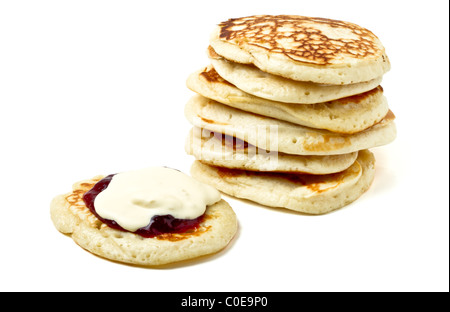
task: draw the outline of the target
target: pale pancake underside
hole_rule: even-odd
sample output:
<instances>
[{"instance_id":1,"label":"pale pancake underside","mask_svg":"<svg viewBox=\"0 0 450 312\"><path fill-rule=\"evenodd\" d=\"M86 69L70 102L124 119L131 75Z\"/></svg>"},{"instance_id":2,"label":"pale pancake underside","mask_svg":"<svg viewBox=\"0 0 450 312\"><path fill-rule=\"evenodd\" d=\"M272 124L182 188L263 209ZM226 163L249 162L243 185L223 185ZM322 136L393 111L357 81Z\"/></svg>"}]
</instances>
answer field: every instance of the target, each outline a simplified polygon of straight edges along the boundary
<instances>
[{"instance_id":1,"label":"pale pancake underside","mask_svg":"<svg viewBox=\"0 0 450 312\"><path fill-rule=\"evenodd\" d=\"M391 112L379 123L364 131L348 135L330 132L331 131L310 128L266 117L235 109L199 95L194 95L186 105L184 114L191 124L197 127L236 137L258 147L266 150L298 155L333 155L350 153L387 144L394 140L396 136L396 129L394 121L394 116Z\"/></svg>"},{"instance_id":2,"label":"pale pancake underside","mask_svg":"<svg viewBox=\"0 0 450 312\"><path fill-rule=\"evenodd\" d=\"M382 76L377 77L369 81L352 84L342 85L319 84L310 82L297 81L266 73L253 66L236 63L221 59L211 59L211 63L220 76L240 89L255 96L278 102L300 104L310 104L321 103L338 99L362 93L376 88L382 82Z\"/></svg>"},{"instance_id":3,"label":"pale pancake underside","mask_svg":"<svg viewBox=\"0 0 450 312\"><path fill-rule=\"evenodd\" d=\"M227 202L222 200L215 204L207 207L204 220L198 229L187 233L172 234L162 234L153 238L144 238L134 233L121 231L110 228L95 217L85 205L82 199L83 194L93 187L103 176L98 176L92 179L82 181L74 184L72 193L57 196L52 200L50 209L52 221L57 229L62 233L69 234L78 245L94 254L114 261L145 266L156 266L199 257L217 252L226 247L237 231L237 220L234 212Z\"/></svg>"},{"instance_id":4,"label":"pale pancake underside","mask_svg":"<svg viewBox=\"0 0 450 312\"><path fill-rule=\"evenodd\" d=\"M233 137L229 137L218 133L213 133L206 129L202 129L194 127L190 132L186 140L186 144L185 148L186 152L204 163L216 166L237 169L256 171L289 172L316 174L326 174L339 172L345 170L353 164L358 154L357 152L347 154L326 156L314 156L292 155L267 151L256 147Z\"/></svg>"},{"instance_id":5,"label":"pale pancake underside","mask_svg":"<svg viewBox=\"0 0 450 312\"><path fill-rule=\"evenodd\" d=\"M383 46L379 39L370 31L352 23L328 19L285 15L277 16L261 15L232 19L224 22L217 26L210 37L210 44L218 54L232 61L245 64L253 64L262 70L269 73L300 81L311 81L319 83L340 84L347 84L368 81L381 76L390 69L390 63Z\"/></svg>"},{"instance_id":6,"label":"pale pancake underside","mask_svg":"<svg viewBox=\"0 0 450 312\"><path fill-rule=\"evenodd\" d=\"M254 96L239 89L222 78L211 65L188 76L186 84L193 91L206 97L235 108L261 115L309 127L328 130L333 132L346 133L354 133L362 131L381 121L389 111L388 103L380 85L372 90L362 94L324 103L310 104L295 104L278 102L269 100Z\"/></svg>"},{"instance_id":7,"label":"pale pancake underside","mask_svg":"<svg viewBox=\"0 0 450 312\"><path fill-rule=\"evenodd\" d=\"M374 177L375 167L375 159L372 153L366 149L360 152L357 161L349 168L342 172L329 175L312 175L253 172L249 171L232 169L210 166L195 160L191 168L191 175L202 182L210 184L228 195L243 199L247 199L266 206L284 208L310 214L322 214L345 206L354 201L369 189Z\"/></svg>"}]
</instances>

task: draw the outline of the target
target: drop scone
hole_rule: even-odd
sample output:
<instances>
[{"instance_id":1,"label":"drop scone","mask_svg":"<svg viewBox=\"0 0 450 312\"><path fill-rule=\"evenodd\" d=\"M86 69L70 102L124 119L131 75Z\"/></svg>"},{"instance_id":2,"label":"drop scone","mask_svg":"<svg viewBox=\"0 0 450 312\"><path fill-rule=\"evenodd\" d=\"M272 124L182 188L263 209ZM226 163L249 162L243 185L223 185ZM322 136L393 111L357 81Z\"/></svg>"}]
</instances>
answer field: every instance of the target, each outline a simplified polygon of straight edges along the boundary
<instances>
[{"instance_id":1,"label":"drop scone","mask_svg":"<svg viewBox=\"0 0 450 312\"><path fill-rule=\"evenodd\" d=\"M274 101L299 104L311 104L329 101L369 91L379 85L382 81L382 77L376 78L366 82L355 83L343 85L339 84L335 85L331 84L320 84L307 81L298 81L274 75L264 72L253 66L232 62L225 60L219 56L209 47L208 52L212 64L214 68L220 76L240 89L255 96Z\"/></svg>"},{"instance_id":2,"label":"drop scone","mask_svg":"<svg viewBox=\"0 0 450 312\"><path fill-rule=\"evenodd\" d=\"M345 206L359 198L364 192L368 190L373 180L375 171L375 159L372 153L367 150L359 151L358 158L351 167L341 172L327 175L292 174L269 172L256 172L244 170L235 170L207 165L199 161L195 161L191 168L191 175L201 181L211 184L225 193L238 198L247 199L263 205L278 208L284 208L309 214L323 214Z\"/></svg>"},{"instance_id":3,"label":"drop scone","mask_svg":"<svg viewBox=\"0 0 450 312\"><path fill-rule=\"evenodd\" d=\"M264 72L298 81L308 81L323 84L350 84L364 82L379 78L390 69L390 64L384 48L378 37L368 30L353 23L323 18L287 15L259 15L247 17L236 18L220 23L212 33L210 43L217 54L230 61L243 64L252 64Z\"/></svg>"},{"instance_id":4,"label":"drop scone","mask_svg":"<svg viewBox=\"0 0 450 312\"><path fill-rule=\"evenodd\" d=\"M62 233L69 234L78 245L92 253L114 261L145 266L157 266L195 258L215 253L226 247L237 232L237 221L235 213L214 187L200 182L176 170L162 167L152 167L106 176L99 176L75 183L72 192L55 197L51 203L51 218L56 228Z\"/></svg>"}]
</instances>

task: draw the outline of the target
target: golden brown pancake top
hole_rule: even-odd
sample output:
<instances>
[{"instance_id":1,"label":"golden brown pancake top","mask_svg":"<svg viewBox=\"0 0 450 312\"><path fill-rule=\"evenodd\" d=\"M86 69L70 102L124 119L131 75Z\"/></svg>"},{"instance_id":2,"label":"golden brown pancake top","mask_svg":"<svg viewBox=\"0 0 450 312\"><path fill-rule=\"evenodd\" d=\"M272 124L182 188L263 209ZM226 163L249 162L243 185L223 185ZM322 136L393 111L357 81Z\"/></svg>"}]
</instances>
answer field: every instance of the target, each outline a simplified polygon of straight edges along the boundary
<instances>
[{"instance_id":1,"label":"golden brown pancake top","mask_svg":"<svg viewBox=\"0 0 450 312\"><path fill-rule=\"evenodd\" d=\"M220 39L229 41L239 46L247 44L260 47L274 53L281 53L294 60L319 65L332 64L334 60L344 57L349 57L358 59L369 58L377 58L383 55L384 50L376 36L370 31L355 24L347 22L329 19L287 15L272 16L268 15L259 15L247 17L231 19L220 24Z\"/></svg>"},{"instance_id":2,"label":"golden brown pancake top","mask_svg":"<svg viewBox=\"0 0 450 312\"><path fill-rule=\"evenodd\" d=\"M206 67L200 74L200 76L207 80L208 82L213 83L220 83L233 86L233 85L221 77L216 71L213 67Z\"/></svg>"}]
</instances>

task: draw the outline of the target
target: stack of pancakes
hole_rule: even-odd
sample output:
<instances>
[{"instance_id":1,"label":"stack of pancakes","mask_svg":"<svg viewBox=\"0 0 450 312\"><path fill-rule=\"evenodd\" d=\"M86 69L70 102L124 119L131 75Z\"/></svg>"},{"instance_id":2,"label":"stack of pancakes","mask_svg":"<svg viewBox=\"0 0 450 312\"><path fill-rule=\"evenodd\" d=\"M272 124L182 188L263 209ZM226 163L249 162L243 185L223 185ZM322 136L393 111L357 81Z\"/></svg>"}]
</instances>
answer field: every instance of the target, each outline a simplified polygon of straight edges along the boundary
<instances>
[{"instance_id":1,"label":"stack of pancakes","mask_svg":"<svg viewBox=\"0 0 450 312\"><path fill-rule=\"evenodd\" d=\"M247 199L266 206L279 207L312 214L325 213L344 206L354 201L369 188L374 178L375 162L374 156L368 149L389 143L396 138L395 118L389 108L381 86L382 77L391 67L382 44L372 32L352 23L320 18L297 16L274 16L263 15L232 19L218 25L212 34L208 51L210 65L190 75L186 85L196 93L185 106L186 119L194 126L186 142L186 152L197 159L191 167L191 175L231 196Z\"/></svg>"}]
</instances>

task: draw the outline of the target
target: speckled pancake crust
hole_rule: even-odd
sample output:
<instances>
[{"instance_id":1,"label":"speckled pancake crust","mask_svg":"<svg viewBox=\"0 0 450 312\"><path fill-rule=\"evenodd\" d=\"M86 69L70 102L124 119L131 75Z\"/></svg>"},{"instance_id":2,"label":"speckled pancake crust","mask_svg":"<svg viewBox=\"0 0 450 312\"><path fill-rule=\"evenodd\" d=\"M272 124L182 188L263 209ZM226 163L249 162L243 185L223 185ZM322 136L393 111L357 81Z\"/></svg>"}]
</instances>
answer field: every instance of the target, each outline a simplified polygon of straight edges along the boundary
<instances>
[{"instance_id":1,"label":"speckled pancake crust","mask_svg":"<svg viewBox=\"0 0 450 312\"><path fill-rule=\"evenodd\" d=\"M186 233L176 234L162 234L153 238L144 238L133 233L116 230L109 227L96 218L85 205L82 199L83 194L92 188L104 176L98 176L91 179L82 181L74 184L72 192L57 196L52 200L50 210L53 223L60 232L70 235L78 245L94 254L115 261L144 266L157 266L194 258L215 253L226 247L237 231L237 220L234 212L227 202L222 200L215 204L207 207L204 220L198 229Z\"/></svg>"},{"instance_id":2,"label":"speckled pancake crust","mask_svg":"<svg viewBox=\"0 0 450 312\"><path fill-rule=\"evenodd\" d=\"M265 206L288 209L309 214L323 214L345 206L359 198L362 194L368 190L373 180L375 171L375 159L372 153L366 149L360 152L356 161L350 168L342 172L328 175L310 175L258 172L230 169L211 166L195 161L191 168L191 175L204 183L208 183L224 193L238 198L247 199Z\"/></svg>"},{"instance_id":3,"label":"speckled pancake crust","mask_svg":"<svg viewBox=\"0 0 450 312\"><path fill-rule=\"evenodd\" d=\"M332 84L347 84L368 81L381 76L390 69L390 64L384 48L380 40L371 31L352 23L330 19L288 15L258 15L246 17L230 19L219 24L211 35L210 43L218 54L231 61L247 64L253 64L263 71L295 80Z\"/></svg>"}]
</instances>

